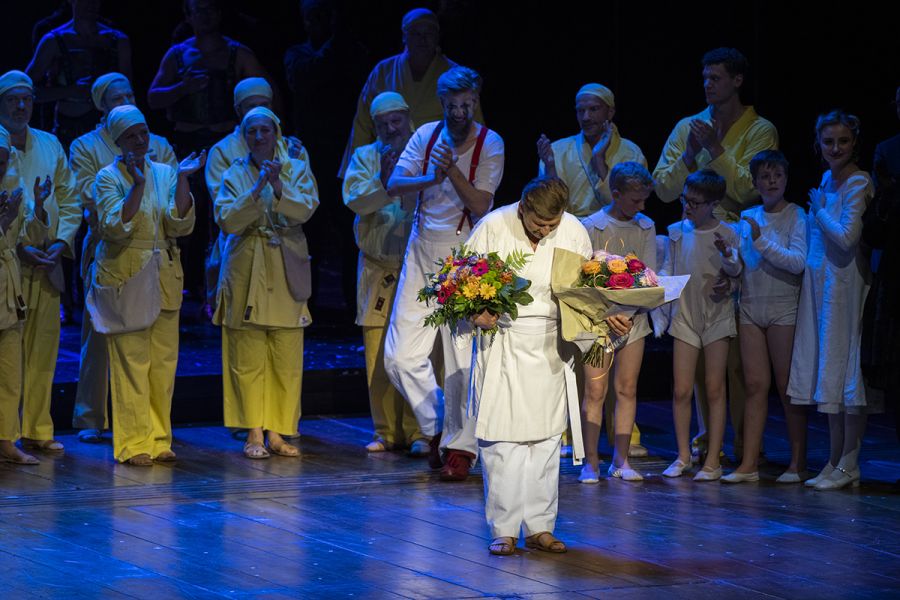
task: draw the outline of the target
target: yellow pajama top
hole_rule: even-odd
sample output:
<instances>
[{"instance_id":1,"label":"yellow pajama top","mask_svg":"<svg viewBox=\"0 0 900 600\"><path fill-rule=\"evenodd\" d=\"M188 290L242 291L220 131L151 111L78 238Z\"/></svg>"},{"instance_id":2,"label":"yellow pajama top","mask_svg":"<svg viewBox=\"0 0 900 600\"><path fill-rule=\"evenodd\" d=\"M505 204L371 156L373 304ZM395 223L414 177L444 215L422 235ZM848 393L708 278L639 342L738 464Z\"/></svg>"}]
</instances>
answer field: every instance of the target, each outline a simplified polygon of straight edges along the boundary
<instances>
[{"instance_id":1,"label":"yellow pajama top","mask_svg":"<svg viewBox=\"0 0 900 600\"><path fill-rule=\"evenodd\" d=\"M249 148L240 132L239 124L233 132L227 135L208 150L204 175L210 198L214 200L217 196L226 170L238 159L248 156ZM309 157L305 147L301 146L300 154L297 159L306 164L309 164ZM281 149L287 156L287 146L282 137L278 142Z\"/></svg>"},{"instance_id":2,"label":"yellow pajama top","mask_svg":"<svg viewBox=\"0 0 900 600\"><path fill-rule=\"evenodd\" d=\"M56 136L46 132L29 127L27 131L24 151L17 151L18 172L25 185L26 197L31 197L35 179L39 177L42 181L49 175L52 182L52 192L43 205L48 217L47 243L51 244L57 240L64 241L67 245L64 255L74 259L74 249L75 237L82 220L82 213L76 191L75 178L69 168L65 153Z\"/></svg>"},{"instance_id":3,"label":"yellow pajama top","mask_svg":"<svg viewBox=\"0 0 900 600\"><path fill-rule=\"evenodd\" d=\"M252 198L251 191L259 176L259 171L249 158L237 159L225 172L214 206L215 221L227 237L222 250L222 260L216 311L213 320L215 324L234 329L261 328L296 328L308 326L312 321L305 301L299 302L294 299L288 286L281 246L270 243L274 238L295 237L302 252L308 257L308 251L301 225L312 216L319 204L317 185L307 160L291 159L286 161L280 175L283 186L281 198L276 198L271 185L267 184L256 201Z\"/></svg>"},{"instance_id":4,"label":"yellow pajama top","mask_svg":"<svg viewBox=\"0 0 900 600\"><path fill-rule=\"evenodd\" d=\"M133 184L133 179L127 172L124 162L118 157L114 162L99 171L92 190L97 206L101 237L96 253L95 277L98 284L104 286L121 286L139 272L153 257L154 236L158 236L157 246L162 254L160 276L162 310L177 310L181 308L183 285L183 273L175 238L190 235L195 223L194 203L183 217L179 217L175 201L177 173L171 166L146 160L144 170L146 182L140 208L133 218L127 223L122 220L123 204Z\"/></svg>"},{"instance_id":5,"label":"yellow pajama top","mask_svg":"<svg viewBox=\"0 0 900 600\"><path fill-rule=\"evenodd\" d=\"M557 175L569 188L569 203L566 211L580 218L585 218L611 202L611 193L609 185L609 173L605 179L601 179L591 166L592 147L584 138L582 133L555 141L552 145ZM647 161L639 147L634 143L620 136L618 130L614 128L611 141L606 153L605 163L609 169L622 162L635 161L647 167ZM545 169L543 161L539 161L539 175L545 175Z\"/></svg>"},{"instance_id":6,"label":"yellow pajama top","mask_svg":"<svg viewBox=\"0 0 900 600\"><path fill-rule=\"evenodd\" d=\"M374 123L370 113L370 106L375 97L384 91L394 91L402 95L408 105L411 122L417 127L423 124L443 120L443 110L436 92L437 80L444 72L459 65L444 55L438 50L421 81L414 81L408 62L408 56L406 52L384 59L373 68L360 94L351 132L338 174L338 178L343 178L352 155L356 148L376 142L376 133ZM484 123L480 102L475 109L475 120Z\"/></svg>"},{"instance_id":7,"label":"yellow pajama top","mask_svg":"<svg viewBox=\"0 0 900 600\"><path fill-rule=\"evenodd\" d=\"M21 272L16 250L18 243L40 246L44 245L47 226L34 219L33 211L33 200L26 194L19 206L17 218L12 221L6 230L0 227L0 331L10 328L24 319L26 306L23 293ZM17 188L27 189L19 176L15 167L15 149L11 149L8 169L0 184L0 191L10 194Z\"/></svg>"},{"instance_id":8,"label":"yellow pajama top","mask_svg":"<svg viewBox=\"0 0 900 600\"><path fill-rule=\"evenodd\" d=\"M380 179L381 163L381 143L377 142L356 149L349 163L343 182L343 196L345 205L355 213L354 234L364 260L360 262L360 275L357 293L357 324L363 326L384 326L389 316L390 306L377 306L380 298L383 304L389 290L393 291L401 269L414 214L416 196L411 194L405 208L400 197L392 197L388 195ZM384 282L384 277L393 277L389 285Z\"/></svg>"},{"instance_id":9,"label":"yellow pajama top","mask_svg":"<svg viewBox=\"0 0 900 600\"><path fill-rule=\"evenodd\" d=\"M714 213L718 218L731 222L737 221L741 211L757 199L758 195L753 185L748 162L760 151L778 148L778 134L774 125L758 115L752 106L748 106L742 115L728 130L721 143L725 151L714 161L706 149L702 149L695 157L696 169L710 168L726 179L726 198L717 206ZM667 140L653 175L656 182L655 190L658 197L665 202L673 202L682 193L685 180L693 171L688 168L681 158L686 146L692 120L699 119L711 124L713 118L708 106L703 112L683 119L677 124Z\"/></svg>"}]
</instances>

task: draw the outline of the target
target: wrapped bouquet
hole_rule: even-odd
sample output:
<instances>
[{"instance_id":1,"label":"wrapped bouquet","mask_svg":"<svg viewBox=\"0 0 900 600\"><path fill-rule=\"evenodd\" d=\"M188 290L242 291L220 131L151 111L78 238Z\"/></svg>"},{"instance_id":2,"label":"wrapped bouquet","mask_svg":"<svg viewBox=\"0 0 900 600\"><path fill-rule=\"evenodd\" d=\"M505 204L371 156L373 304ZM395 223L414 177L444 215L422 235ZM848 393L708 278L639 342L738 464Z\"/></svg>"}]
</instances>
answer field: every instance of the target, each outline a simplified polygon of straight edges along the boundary
<instances>
[{"instance_id":1,"label":"wrapped bouquet","mask_svg":"<svg viewBox=\"0 0 900 600\"><path fill-rule=\"evenodd\" d=\"M527 292L532 282L517 275L517 271L523 269L528 254L516 251L503 259L496 253L478 254L461 247L451 249L451 255L435 263L440 267L437 272L427 274L428 282L418 293L417 300L430 306L434 302L437 308L427 317L424 324L435 327L447 325L455 332L460 321L468 320L487 310L498 315L507 314L513 321L518 315L518 306L530 304L534 298ZM481 332L493 334L497 332L496 328Z\"/></svg>"},{"instance_id":2,"label":"wrapped bouquet","mask_svg":"<svg viewBox=\"0 0 900 600\"><path fill-rule=\"evenodd\" d=\"M588 261L576 253L556 248L554 255L551 288L560 305L562 335L565 340L575 342L585 352L584 359L587 364L598 367L605 364L606 357L627 341L627 335L615 338L611 334L605 319L618 313L630 317L640 311L648 311L678 298L690 276L659 277L633 254L620 256L598 249Z\"/></svg>"}]
</instances>

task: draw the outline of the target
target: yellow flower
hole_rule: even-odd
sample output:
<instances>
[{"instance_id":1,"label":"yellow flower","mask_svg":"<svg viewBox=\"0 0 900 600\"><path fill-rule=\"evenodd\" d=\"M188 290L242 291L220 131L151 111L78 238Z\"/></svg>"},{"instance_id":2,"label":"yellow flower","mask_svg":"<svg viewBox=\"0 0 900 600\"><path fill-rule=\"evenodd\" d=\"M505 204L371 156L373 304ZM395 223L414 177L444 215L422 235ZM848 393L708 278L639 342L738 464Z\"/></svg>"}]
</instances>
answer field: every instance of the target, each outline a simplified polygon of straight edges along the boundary
<instances>
[{"instance_id":1,"label":"yellow flower","mask_svg":"<svg viewBox=\"0 0 900 600\"><path fill-rule=\"evenodd\" d=\"M480 287L479 293L483 299L490 299L496 296L497 289L491 284L483 283Z\"/></svg>"},{"instance_id":2,"label":"yellow flower","mask_svg":"<svg viewBox=\"0 0 900 600\"><path fill-rule=\"evenodd\" d=\"M635 253L631 252L624 257L626 261L637 259L638 259L638 257Z\"/></svg>"},{"instance_id":3,"label":"yellow flower","mask_svg":"<svg viewBox=\"0 0 900 600\"><path fill-rule=\"evenodd\" d=\"M474 299L478 296L479 292L479 287L477 283L468 283L463 287L462 291L465 298L470 299Z\"/></svg>"},{"instance_id":4,"label":"yellow flower","mask_svg":"<svg viewBox=\"0 0 900 600\"><path fill-rule=\"evenodd\" d=\"M593 275L599 272L601 268L600 262L592 260L585 262L582 266L582 270L584 274L589 275Z\"/></svg>"},{"instance_id":5,"label":"yellow flower","mask_svg":"<svg viewBox=\"0 0 900 600\"><path fill-rule=\"evenodd\" d=\"M618 259L612 259L607 262L607 267L611 273L624 273L627 269L627 265L625 260L617 258Z\"/></svg>"}]
</instances>

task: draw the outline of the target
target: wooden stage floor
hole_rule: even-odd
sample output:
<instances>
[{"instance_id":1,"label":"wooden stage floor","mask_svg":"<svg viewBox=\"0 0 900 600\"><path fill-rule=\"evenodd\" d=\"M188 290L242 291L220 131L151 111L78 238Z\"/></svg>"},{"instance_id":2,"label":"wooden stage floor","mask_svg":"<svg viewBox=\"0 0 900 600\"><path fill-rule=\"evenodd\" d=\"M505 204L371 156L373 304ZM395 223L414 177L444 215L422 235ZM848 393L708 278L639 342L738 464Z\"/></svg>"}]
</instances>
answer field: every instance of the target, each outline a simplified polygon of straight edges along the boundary
<instances>
[{"instance_id":1,"label":"wooden stage floor","mask_svg":"<svg viewBox=\"0 0 900 600\"><path fill-rule=\"evenodd\" d=\"M733 486L661 478L659 474L672 457L668 402L643 402L638 415L651 456L634 464L650 477L641 484L602 480L598 485L580 485L570 460L563 461L557 534L570 545L567 555L550 555L520 549L513 557L489 556L480 471L463 484L441 483L422 461L391 453L367 455L362 447L372 433L368 418L316 418L302 421L302 458L249 461L239 456L239 445L222 426L176 428L177 465L140 468L112 464L110 444L85 445L66 435L67 454L32 468L0 464L0 598L286 598L460 598L493 597L543 599L598 598L816 598L883 598L900 596L900 450L889 417L872 422L862 456L864 482L860 490L819 493L796 486L777 486L772 482L787 454L782 420L772 416L765 443L770 461L764 482ZM810 463L819 467L826 456L827 436L824 419L812 419Z\"/></svg>"}]
</instances>

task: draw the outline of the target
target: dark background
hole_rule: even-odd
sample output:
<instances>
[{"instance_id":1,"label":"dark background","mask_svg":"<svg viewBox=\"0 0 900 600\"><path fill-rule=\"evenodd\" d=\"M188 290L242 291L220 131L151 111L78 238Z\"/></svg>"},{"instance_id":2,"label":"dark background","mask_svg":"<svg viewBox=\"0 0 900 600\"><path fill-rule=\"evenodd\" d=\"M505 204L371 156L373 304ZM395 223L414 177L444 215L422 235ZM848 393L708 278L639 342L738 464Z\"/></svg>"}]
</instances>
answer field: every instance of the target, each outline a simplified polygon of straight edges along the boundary
<instances>
[{"instance_id":1,"label":"dark background","mask_svg":"<svg viewBox=\"0 0 900 600\"><path fill-rule=\"evenodd\" d=\"M487 121L506 141L506 173L497 197L497 205L515 201L524 183L536 173L535 141L542 132L555 139L578 132L573 112L575 91L586 81L608 84L617 96L616 120L623 135L640 145L652 169L676 120L704 109L700 59L705 50L724 45L737 47L748 56L752 67L744 87L744 100L778 127L782 148L793 165L788 198L806 204L806 191L818 183L822 171L813 152L813 125L817 114L838 106L857 114L862 120L861 167L869 170L875 143L900 131L892 100L900 78L900 47L897 20L885 3L694 2L689 4L638 2L443 2L394 2L380 1L344 3L345 27L369 50L370 64L402 50L400 20L409 8L426 5L441 14L443 51L451 58L478 70L486 79L482 100ZM182 16L180 0L131 1L105 2L103 13L132 39L135 92L155 131L165 134L169 126L163 113L146 109L146 90ZM286 93L282 60L285 49L305 39L298 1L261 1L238 3L225 1L226 34L250 46ZM59 1L35 0L6 6L0 69L25 68L32 52L32 25L59 6ZM677 219L681 209L652 200L646 211L661 227ZM356 96L362 82L349 80L344 89L320 89L324 95ZM320 180L337 172L337 163L330 172L316 172ZM323 202L340 202L340 198L321 198ZM348 127L354 115L345 114Z\"/></svg>"}]
</instances>

